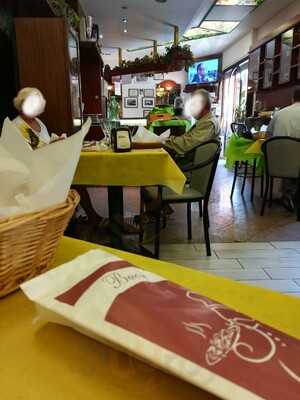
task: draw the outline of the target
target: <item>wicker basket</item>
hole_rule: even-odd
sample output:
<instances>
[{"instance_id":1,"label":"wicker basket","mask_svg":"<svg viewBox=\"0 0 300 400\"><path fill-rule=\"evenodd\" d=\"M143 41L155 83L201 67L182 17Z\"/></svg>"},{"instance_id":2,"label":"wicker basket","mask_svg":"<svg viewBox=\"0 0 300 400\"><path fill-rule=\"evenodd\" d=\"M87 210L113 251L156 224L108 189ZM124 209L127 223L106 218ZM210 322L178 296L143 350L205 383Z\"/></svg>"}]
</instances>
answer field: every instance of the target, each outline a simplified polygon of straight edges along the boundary
<instances>
[{"instance_id":1,"label":"wicker basket","mask_svg":"<svg viewBox=\"0 0 300 400\"><path fill-rule=\"evenodd\" d=\"M60 240L76 207L79 202L80 198L77 192L71 190L65 203L41 211L12 218L0 220L0 298L18 289L19 285L23 282L32 278L44 272L50 268L50 264L57 248Z\"/></svg>"}]
</instances>

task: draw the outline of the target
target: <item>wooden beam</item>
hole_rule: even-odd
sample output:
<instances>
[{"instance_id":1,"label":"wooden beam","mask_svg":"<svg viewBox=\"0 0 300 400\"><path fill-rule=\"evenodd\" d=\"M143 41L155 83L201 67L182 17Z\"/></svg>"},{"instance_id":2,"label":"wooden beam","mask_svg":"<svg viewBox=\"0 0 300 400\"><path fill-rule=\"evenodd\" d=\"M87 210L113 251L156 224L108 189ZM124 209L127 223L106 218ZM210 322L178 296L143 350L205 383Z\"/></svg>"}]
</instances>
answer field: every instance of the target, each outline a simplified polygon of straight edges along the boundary
<instances>
[{"instance_id":1,"label":"wooden beam","mask_svg":"<svg viewBox=\"0 0 300 400\"><path fill-rule=\"evenodd\" d=\"M122 48L118 48L118 63L120 68L122 65L122 60L123 62L122 55Z\"/></svg>"},{"instance_id":2,"label":"wooden beam","mask_svg":"<svg viewBox=\"0 0 300 400\"><path fill-rule=\"evenodd\" d=\"M174 26L174 45L177 46L179 45L179 28L178 26Z\"/></svg>"}]
</instances>

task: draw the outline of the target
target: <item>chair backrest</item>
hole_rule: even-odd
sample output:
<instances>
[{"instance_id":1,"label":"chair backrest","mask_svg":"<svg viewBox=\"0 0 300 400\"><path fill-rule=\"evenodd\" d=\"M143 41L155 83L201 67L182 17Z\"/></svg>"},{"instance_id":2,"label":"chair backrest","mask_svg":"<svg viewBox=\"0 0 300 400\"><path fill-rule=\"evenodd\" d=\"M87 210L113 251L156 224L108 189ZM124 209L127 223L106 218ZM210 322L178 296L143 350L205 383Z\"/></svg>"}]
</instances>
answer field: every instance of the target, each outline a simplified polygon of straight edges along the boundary
<instances>
[{"instance_id":1,"label":"chair backrest","mask_svg":"<svg viewBox=\"0 0 300 400\"><path fill-rule=\"evenodd\" d=\"M209 198L218 162L221 150L221 145L220 141L216 140L211 140L200 145L194 150L194 154L193 165L195 168L191 173L190 182L190 186L203 194L205 198ZM196 168L198 164L200 168Z\"/></svg>"},{"instance_id":2,"label":"chair backrest","mask_svg":"<svg viewBox=\"0 0 300 400\"><path fill-rule=\"evenodd\" d=\"M243 123L239 123L235 122L231 123L231 132L237 136L247 138L252 138L252 135L247 126Z\"/></svg>"},{"instance_id":3,"label":"chair backrest","mask_svg":"<svg viewBox=\"0 0 300 400\"><path fill-rule=\"evenodd\" d=\"M265 157L266 169L267 174L272 177L287 178L298 178L300 171L300 139L289 137L284 136L280 137L274 137L270 139L263 143L262 148Z\"/></svg>"}]
</instances>

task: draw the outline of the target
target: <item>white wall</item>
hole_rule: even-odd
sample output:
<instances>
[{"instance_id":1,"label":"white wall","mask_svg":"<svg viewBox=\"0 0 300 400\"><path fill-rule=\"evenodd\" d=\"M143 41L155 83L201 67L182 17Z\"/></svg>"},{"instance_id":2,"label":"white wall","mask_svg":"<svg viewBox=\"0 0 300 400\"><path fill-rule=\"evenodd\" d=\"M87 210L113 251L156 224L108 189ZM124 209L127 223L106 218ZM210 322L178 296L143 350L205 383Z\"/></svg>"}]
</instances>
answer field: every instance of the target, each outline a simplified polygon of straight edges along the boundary
<instances>
[{"instance_id":1,"label":"white wall","mask_svg":"<svg viewBox=\"0 0 300 400\"><path fill-rule=\"evenodd\" d=\"M266 36L267 36L274 30L296 17L300 12L300 1L298 0L293 1L288 7L283 8L279 13L274 16L268 21L258 28L255 32L255 36L254 40L257 41L262 40Z\"/></svg>"},{"instance_id":2,"label":"white wall","mask_svg":"<svg viewBox=\"0 0 300 400\"><path fill-rule=\"evenodd\" d=\"M124 101L125 97L128 97L128 93L129 89L153 89L155 94L156 85L162 81L152 79L154 77L149 77L146 82L136 82L136 78L134 77L131 84L122 84L122 112L123 118L140 118L144 117L143 112L142 102L143 94L138 94L138 108L124 108ZM167 73L164 74L164 80L168 79L172 80L181 85L182 91L187 83L187 74L185 70ZM185 93L182 93L182 97L184 97Z\"/></svg>"},{"instance_id":3,"label":"white wall","mask_svg":"<svg viewBox=\"0 0 300 400\"><path fill-rule=\"evenodd\" d=\"M248 56L249 50L253 42L253 34L254 33L250 32L247 34L241 39L228 48L223 52L223 70L234 64L239 61Z\"/></svg>"},{"instance_id":4,"label":"white wall","mask_svg":"<svg viewBox=\"0 0 300 400\"><path fill-rule=\"evenodd\" d=\"M226 49L224 50L223 55L223 70L227 68L241 60L247 56L251 46L258 42L262 40L276 29L292 20L296 15L300 14L300 0L296 0L282 10L267 21L258 28L250 32Z\"/></svg>"}]
</instances>

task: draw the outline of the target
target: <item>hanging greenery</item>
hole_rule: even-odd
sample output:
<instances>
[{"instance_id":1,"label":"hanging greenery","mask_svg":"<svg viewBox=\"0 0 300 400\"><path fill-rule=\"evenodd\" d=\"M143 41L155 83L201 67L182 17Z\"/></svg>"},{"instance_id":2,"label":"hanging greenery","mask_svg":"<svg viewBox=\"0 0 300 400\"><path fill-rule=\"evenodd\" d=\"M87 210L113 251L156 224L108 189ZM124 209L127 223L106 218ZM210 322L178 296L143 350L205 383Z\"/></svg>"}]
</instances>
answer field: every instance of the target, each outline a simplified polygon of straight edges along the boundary
<instances>
[{"instance_id":1,"label":"hanging greenery","mask_svg":"<svg viewBox=\"0 0 300 400\"><path fill-rule=\"evenodd\" d=\"M264 1L265 0L255 0L256 2L257 7L258 6L262 4Z\"/></svg>"},{"instance_id":2,"label":"hanging greenery","mask_svg":"<svg viewBox=\"0 0 300 400\"><path fill-rule=\"evenodd\" d=\"M147 55L141 58L137 58L134 60L123 60L121 66L115 68L118 69L120 68L125 69L130 69L149 65L153 66L154 72L156 67L159 69L164 66L173 68L172 67L176 66L179 68L187 68L194 62L193 54L188 45L181 46L179 45L173 45L166 48L166 53L163 55L158 55L155 57Z\"/></svg>"},{"instance_id":3,"label":"hanging greenery","mask_svg":"<svg viewBox=\"0 0 300 400\"><path fill-rule=\"evenodd\" d=\"M80 18L78 14L76 13L72 7L70 7L66 0L50 0L48 1L54 12L57 16L64 17L68 20L70 26L76 30L79 28Z\"/></svg>"}]
</instances>

